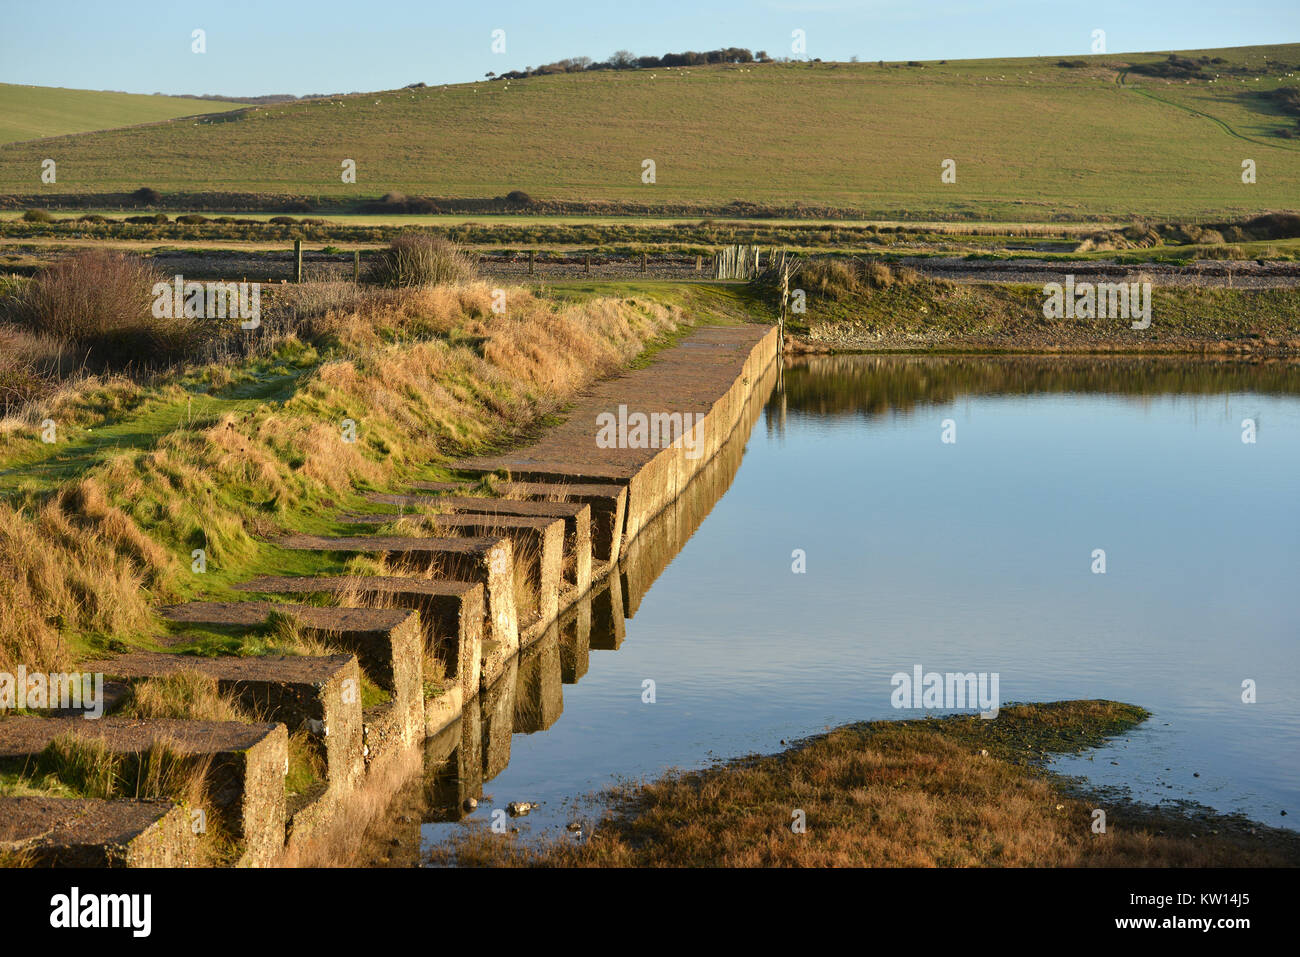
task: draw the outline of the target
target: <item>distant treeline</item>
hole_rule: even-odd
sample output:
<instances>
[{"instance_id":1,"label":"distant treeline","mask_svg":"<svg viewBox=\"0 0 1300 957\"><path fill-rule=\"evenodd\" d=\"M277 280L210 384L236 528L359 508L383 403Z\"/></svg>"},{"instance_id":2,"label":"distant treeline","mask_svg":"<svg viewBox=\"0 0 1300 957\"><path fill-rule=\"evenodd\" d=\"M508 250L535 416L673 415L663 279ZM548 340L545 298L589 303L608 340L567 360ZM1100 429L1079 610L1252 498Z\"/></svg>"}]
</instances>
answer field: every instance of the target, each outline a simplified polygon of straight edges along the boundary
<instances>
[{"instance_id":1,"label":"distant treeline","mask_svg":"<svg viewBox=\"0 0 1300 957\"><path fill-rule=\"evenodd\" d=\"M701 52L689 51L678 53L667 53L661 56L637 56L626 50L617 51L606 61L595 61L589 57L568 58L534 68L530 67L522 71L510 71L497 75L489 73L489 78L502 79L516 79L539 75L606 70L629 70L650 68L762 62L771 62L766 50L754 53L747 49L732 47Z\"/></svg>"}]
</instances>

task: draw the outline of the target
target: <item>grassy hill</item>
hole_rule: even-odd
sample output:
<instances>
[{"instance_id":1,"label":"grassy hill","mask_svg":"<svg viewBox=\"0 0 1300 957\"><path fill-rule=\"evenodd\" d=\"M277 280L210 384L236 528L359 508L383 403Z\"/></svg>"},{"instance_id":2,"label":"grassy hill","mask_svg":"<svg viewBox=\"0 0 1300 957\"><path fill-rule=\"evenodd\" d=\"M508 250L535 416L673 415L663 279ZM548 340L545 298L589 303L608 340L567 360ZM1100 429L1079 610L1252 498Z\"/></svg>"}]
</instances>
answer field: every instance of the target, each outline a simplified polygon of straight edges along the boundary
<instances>
[{"instance_id":1,"label":"grassy hill","mask_svg":"<svg viewBox=\"0 0 1300 957\"><path fill-rule=\"evenodd\" d=\"M237 192L358 201L392 191L432 197L492 197L518 189L540 199L646 204L663 209L743 200L767 206L828 205L891 218L975 216L1015 221L1137 215L1225 218L1295 205L1300 193L1300 139L1281 139L1276 130L1300 128L1267 94L1278 86L1300 84L1300 44L1180 53L1219 60L1194 79L1141 76L1129 68L1166 61L1166 53L954 62L908 65L788 63L583 73L356 95L288 105L250 108L208 121L178 120L145 127L80 134L52 143L0 145L0 195L104 194L150 187L166 192ZM39 187L34 172L47 154L61 160L58 186ZM357 184L341 183L340 164L346 157L357 161ZM1241 162L1249 157L1258 165L1258 183L1241 183ZM940 183L941 162L956 160L957 183ZM642 160L656 161L657 183L642 183Z\"/></svg>"},{"instance_id":2,"label":"grassy hill","mask_svg":"<svg viewBox=\"0 0 1300 957\"><path fill-rule=\"evenodd\" d=\"M233 109L240 104L175 97L0 84L0 144L123 127Z\"/></svg>"}]
</instances>

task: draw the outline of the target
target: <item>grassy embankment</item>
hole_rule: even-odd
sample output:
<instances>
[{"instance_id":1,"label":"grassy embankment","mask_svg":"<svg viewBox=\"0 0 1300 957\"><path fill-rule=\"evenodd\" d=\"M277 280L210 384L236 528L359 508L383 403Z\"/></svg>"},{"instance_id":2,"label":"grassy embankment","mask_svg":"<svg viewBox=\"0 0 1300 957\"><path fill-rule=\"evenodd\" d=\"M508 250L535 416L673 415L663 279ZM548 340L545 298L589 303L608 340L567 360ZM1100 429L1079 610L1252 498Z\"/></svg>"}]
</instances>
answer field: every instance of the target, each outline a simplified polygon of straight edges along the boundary
<instances>
[{"instance_id":1,"label":"grassy embankment","mask_svg":"<svg viewBox=\"0 0 1300 957\"><path fill-rule=\"evenodd\" d=\"M1150 328L1132 330L1130 318L1045 318L1043 285L1015 284L963 284L927 278L913 270L877 264L822 262L814 262L790 283L807 294L806 313L791 315L790 329L797 350L819 351L1182 352L1293 354L1300 349L1300 290L1181 287L1151 287ZM1078 282L1118 281L1118 277L1080 275Z\"/></svg>"},{"instance_id":2,"label":"grassy embankment","mask_svg":"<svg viewBox=\"0 0 1300 957\"><path fill-rule=\"evenodd\" d=\"M341 564L329 556L278 549L273 540L287 531L342 533L336 513L367 510L362 492L393 487L413 478L439 478L448 459L501 446L548 422L584 384L628 365L698 321L733 321L744 316L734 297L717 290L663 292L653 301L635 295L597 296L576 289L563 300L517 288L507 289L507 314L493 315L487 283L414 290L357 289L348 285L277 290L265 306L259 347L247 358L188 364L162 374L137 378L108 374L64 381L36 394L0 428L0 597L7 627L0 639L0 669L66 669L81 656L127 645L155 647L162 629L151 608L161 601L231 597L230 585L260 574L377 572L383 567L364 559ZM287 643L270 633L259 640L214 636L204 649L260 653ZM24 348L37 349L29 335L5 326L0 332ZM207 573L191 573L192 550L206 550ZM343 442L342 423L350 417L356 422L357 441ZM55 422L56 442L41 441L44 421Z\"/></svg>"},{"instance_id":3,"label":"grassy embankment","mask_svg":"<svg viewBox=\"0 0 1300 957\"><path fill-rule=\"evenodd\" d=\"M778 63L580 73L361 94L241 110L200 123L186 120L72 136L58 142L62 173L57 184L41 185L35 176L49 143L0 145L0 192L38 206L42 197L85 200L100 196L112 207L140 187L212 200L218 192L243 198L206 208L251 209L259 197L299 202L316 210L356 209L390 191L433 200L434 211L509 211L491 200L519 189L535 200L531 212L733 215L829 210L836 218L991 219L1013 222L1135 217L1234 218L1287 207L1300 193L1300 143L1277 135L1296 121L1270 92L1294 83L1300 45L1183 52L1203 65L1185 76L1138 75L1134 69L1166 61L1164 53L888 64L866 63ZM1239 178L1245 157L1258 162L1258 182L1247 187ZM343 183L339 172L344 158L357 161L357 183ZM943 159L956 161L956 183L939 178ZM452 209L447 197L489 203L479 208ZM655 183L641 181L644 159L656 161ZM753 109L754 103L780 103L780 109Z\"/></svg>"},{"instance_id":4,"label":"grassy embankment","mask_svg":"<svg viewBox=\"0 0 1300 957\"><path fill-rule=\"evenodd\" d=\"M966 717L846 725L773 755L747 757L711 769L670 775L600 795L607 812L584 841L555 840L534 847L479 828L433 851L433 862L503 866L1043 866L1251 866L1300 864L1300 835L1209 812L1156 809L1087 794L1042 766L1047 757L1094 747L1133 728L1148 716L1141 708L1109 701L1074 701L1004 707L995 720ZM1094 810L1106 811L1106 833L1093 833ZM792 830L796 809L805 812L805 833Z\"/></svg>"}]
</instances>

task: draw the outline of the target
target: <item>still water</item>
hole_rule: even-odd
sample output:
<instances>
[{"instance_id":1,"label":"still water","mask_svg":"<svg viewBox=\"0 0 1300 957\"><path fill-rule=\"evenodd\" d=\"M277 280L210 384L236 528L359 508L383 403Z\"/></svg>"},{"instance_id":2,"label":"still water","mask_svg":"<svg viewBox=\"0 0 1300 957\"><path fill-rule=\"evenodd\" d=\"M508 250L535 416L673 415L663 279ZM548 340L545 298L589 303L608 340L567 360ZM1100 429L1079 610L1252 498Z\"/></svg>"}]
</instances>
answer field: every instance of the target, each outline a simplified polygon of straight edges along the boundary
<instances>
[{"instance_id":1,"label":"still water","mask_svg":"<svg viewBox=\"0 0 1300 957\"><path fill-rule=\"evenodd\" d=\"M1001 703L1099 697L1140 704L1154 715L1126 738L1056 767L1147 801L1188 800L1286 827L1300 823L1300 386L1300 366L1178 360L860 357L797 359L755 399L748 422L670 513L638 540L614 585L522 660L516 681L486 698L436 756L451 755L428 792L435 797L421 834L427 847L513 801L542 802L534 813L510 821L525 835L550 834L594 813L583 798L610 785L758 751L850 721L920 716L891 705L891 675L912 670L998 673ZM466 795L482 798L472 815L453 809ZM1242 702L1246 681L1255 682L1256 702ZM795 572L796 549L807 570Z\"/></svg>"}]
</instances>

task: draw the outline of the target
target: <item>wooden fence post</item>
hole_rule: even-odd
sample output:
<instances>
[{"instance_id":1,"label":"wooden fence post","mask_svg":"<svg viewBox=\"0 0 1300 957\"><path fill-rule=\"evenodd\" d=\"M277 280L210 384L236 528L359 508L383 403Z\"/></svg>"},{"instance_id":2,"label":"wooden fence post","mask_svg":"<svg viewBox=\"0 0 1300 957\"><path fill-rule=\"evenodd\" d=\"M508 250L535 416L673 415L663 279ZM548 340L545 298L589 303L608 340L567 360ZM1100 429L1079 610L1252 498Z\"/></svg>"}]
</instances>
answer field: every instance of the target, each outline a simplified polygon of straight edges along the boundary
<instances>
[{"instance_id":1,"label":"wooden fence post","mask_svg":"<svg viewBox=\"0 0 1300 957\"><path fill-rule=\"evenodd\" d=\"M535 250L529 250L528 255L528 275L534 275Z\"/></svg>"},{"instance_id":2,"label":"wooden fence post","mask_svg":"<svg viewBox=\"0 0 1300 957\"><path fill-rule=\"evenodd\" d=\"M641 253L640 270L641 274L645 274L647 270L647 255L644 251Z\"/></svg>"},{"instance_id":3,"label":"wooden fence post","mask_svg":"<svg viewBox=\"0 0 1300 957\"><path fill-rule=\"evenodd\" d=\"M360 262L360 250L355 248L354 253L353 274L354 284L359 284Z\"/></svg>"},{"instance_id":4,"label":"wooden fence post","mask_svg":"<svg viewBox=\"0 0 1300 957\"><path fill-rule=\"evenodd\" d=\"M295 283L301 283L303 280L303 267L302 244L301 239L294 239L295 268Z\"/></svg>"},{"instance_id":5,"label":"wooden fence post","mask_svg":"<svg viewBox=\"0 0 1300 957\"><path fill-rule=\"evenodd\" d=\"M591 269L591 257L589 253L584 256L584 271L586 275L590 275Z\"/></svg>"}]
</instances>

